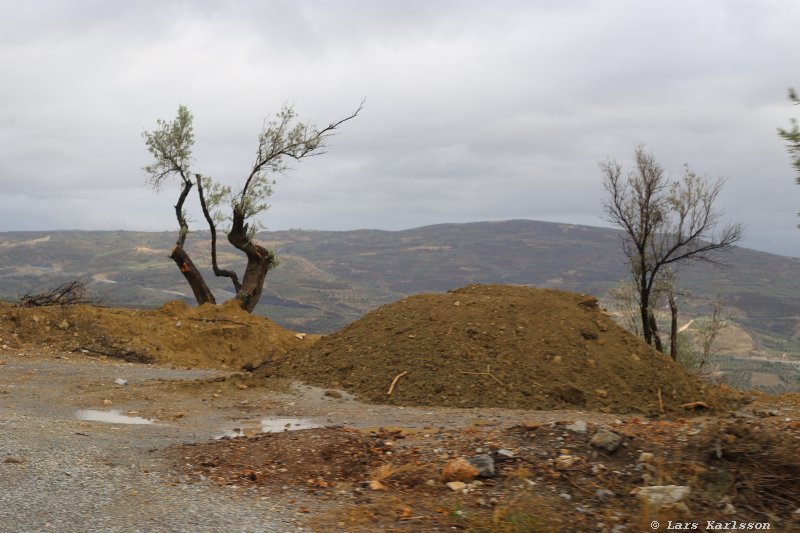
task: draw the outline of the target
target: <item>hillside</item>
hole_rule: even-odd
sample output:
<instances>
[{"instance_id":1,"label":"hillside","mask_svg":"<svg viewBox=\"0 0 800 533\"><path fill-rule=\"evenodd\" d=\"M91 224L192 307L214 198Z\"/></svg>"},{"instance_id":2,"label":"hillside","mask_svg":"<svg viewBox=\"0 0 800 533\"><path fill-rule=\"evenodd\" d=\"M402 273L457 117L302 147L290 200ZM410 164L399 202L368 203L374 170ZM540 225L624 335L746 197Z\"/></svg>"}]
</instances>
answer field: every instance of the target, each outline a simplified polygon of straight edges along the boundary
<instances>
[{"instance_id":1,"label":"hillside","mask_svg":"<svg viewBox=\"0 0 800 533\"><path fill-rule=\"evenodd\" d=\"M511 221L437 225L396 232L374 230L334 231L289 230L262 234L261 239L276 249L282 264L268 277L267 289L257 312L290 329L324 333L337 330L379 306L422 292L440 292L473 283L521 284L601 295L626 276L624 260L619 245L620 233L612 229L522 220ZM74 278L90 281L90 287L108 306L155 307L178 297L190 301L183 279L167 255L175 237L174 233L57 231L0 233L0 299L12 300L29 291ZM711 300L719 294L726 302L732 340L724 353L736 358L737 369L751 364L740 356L756 354L774 357L785 353L789 359L800 352L800 284L795 277L799 260L737 247L723 258L730 266L722 269L706 264L690 264L679 273L681 285L693 294L682 304L682 324L707 311ZM186 246L197 263L208 266L207 232L191 233ZM241 259L231 247L222 248L220 258L224 264L239 266ZM229 284L213 281L218 299L231 296ZM796 368L779 364L786 381L796 380Z\"/></svg>"}]
</instances>

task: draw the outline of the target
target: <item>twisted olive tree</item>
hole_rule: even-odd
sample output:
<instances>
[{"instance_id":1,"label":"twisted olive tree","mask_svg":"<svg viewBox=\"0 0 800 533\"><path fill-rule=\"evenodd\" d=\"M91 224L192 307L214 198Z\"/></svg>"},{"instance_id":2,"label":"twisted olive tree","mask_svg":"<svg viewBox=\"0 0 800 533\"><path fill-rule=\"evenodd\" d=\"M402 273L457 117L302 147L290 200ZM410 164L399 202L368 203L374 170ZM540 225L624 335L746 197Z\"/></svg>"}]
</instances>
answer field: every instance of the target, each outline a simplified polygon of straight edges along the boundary
<instances>
[{"instance_id":1,"label":"twisted olive tree","mask_svg":"<svg viewBox=\"0 0 800 533\"><path fill-rule=\"evenodd\" d=\"M265 120L258 142L255 159L241 187L234 189L190 169L194 139L192 115L185 106L180 106L175 119L171 121L158 120L156 130L143 132L147 149L153 157L152 163L144 167L150 186L156 190L160 189L170 180L177 178L182 186L174 208L179 227L178 239L170 254L192 289L197 303L216 303L213 295L201 273L194 264L184 247L189 228L186 216L185 203L193 187L197 188L199 204L210 230L212 267L216 276L229 278L233 285L237 300L244 311L252 312L261 297L267 273L277 264L274 253L255 241L255 235L260 226L256 217L269 207L265 200L272 194L273 174L284 172L289 169L289 161L299 161L307 157L324 153L327 140L341 124L356 117L363 108L363 102L353 113L320 129L313 125L300 122L292 106L286 106L270 120ZM220 268L217 259L217 240L220 227L226 235L229 243L246 255L247 263L241 279L235 271Z\"/></svg>"}]
</instances>

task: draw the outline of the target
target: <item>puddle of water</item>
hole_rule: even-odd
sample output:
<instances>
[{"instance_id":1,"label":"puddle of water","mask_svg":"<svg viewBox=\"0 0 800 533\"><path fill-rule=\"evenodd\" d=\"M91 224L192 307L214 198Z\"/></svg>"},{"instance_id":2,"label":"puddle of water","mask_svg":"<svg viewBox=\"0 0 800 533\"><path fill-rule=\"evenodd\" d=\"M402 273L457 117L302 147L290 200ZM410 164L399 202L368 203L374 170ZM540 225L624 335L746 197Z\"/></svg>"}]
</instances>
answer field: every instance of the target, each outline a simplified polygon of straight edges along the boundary
<instances>
[{"instance_id":1,"label":"puddle of water","mask_svg":"<svg viewBox=\"0 0 800 533\"><path fill-rule=\"evenodd\" d=\"M121 414L118 410L112 410L106 411L100 410L86 409L77 411L77 417L82 420L118 424L134 424L138 425L153 424L153 421L145 418L129 416Z\"/></svg>"},{"instance_id":2,"label":"puddle of water","mask_svg":"<svg viewBox=\"0 0 800 533\"><path fill-rule=\"evenodd\" d=\"M304 429L311 429L325 427L325 425L307 419L299 418L265 418L258 420L246 420L242 421L240 426L231 430L227 430L221 435L215 438L247 436L252 436L259 433L274 433L286 431L292 431Z\"/></svg>"}]
</instances>

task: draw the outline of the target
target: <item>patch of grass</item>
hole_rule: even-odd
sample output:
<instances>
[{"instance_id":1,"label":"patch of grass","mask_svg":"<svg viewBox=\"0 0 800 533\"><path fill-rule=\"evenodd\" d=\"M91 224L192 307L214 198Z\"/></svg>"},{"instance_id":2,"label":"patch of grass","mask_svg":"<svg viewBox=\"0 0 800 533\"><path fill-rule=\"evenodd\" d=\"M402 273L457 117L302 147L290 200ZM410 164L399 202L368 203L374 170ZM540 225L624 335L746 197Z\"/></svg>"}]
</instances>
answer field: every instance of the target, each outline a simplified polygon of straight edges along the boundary
<instances>
[{"instance_id":1,"label":"patch of grass","mask_svg":"<svg viewBox=\"0 0 800 533\"><path fill-rule=\"evenodd\" d=\"M535 493L530 488L519 492L506 501L496 506L491 513L471 514L464 517L464 531L471 533L546 533L564 531L564 524L560 523L559 517L563 517L567 514L560 509L558 504Z\"/></svg>"}]
</instances>

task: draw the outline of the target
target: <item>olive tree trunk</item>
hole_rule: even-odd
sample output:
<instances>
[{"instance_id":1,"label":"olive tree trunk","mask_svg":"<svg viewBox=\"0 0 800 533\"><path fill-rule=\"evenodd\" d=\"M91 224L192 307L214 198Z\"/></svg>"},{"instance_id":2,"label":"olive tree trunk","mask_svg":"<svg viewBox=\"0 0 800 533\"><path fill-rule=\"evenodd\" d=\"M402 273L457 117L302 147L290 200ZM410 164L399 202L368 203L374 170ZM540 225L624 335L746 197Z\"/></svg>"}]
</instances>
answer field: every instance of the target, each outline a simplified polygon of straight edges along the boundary
<instances>
[{"instance_id":1,"label":"olive tree trunk","mask_svg":"<svg viewBox=\"0 0 800 533\"><path fill-rule=\"evenodd\" d=\"M215 299L200 272L182 246L177 244L171 251L170 258L176 263L192 290L198 305L205 303L216 303Z\"/></svg>"},{"instance_id":2,"label":"olive tree trunk","mask_svg":"<svg viewBox=\"0 0 800 533\"><path fill-rule=\"evenodd\" d=\"M241 308L248 312L253 312L262 294L266 276L268 272L275 264L275 257L273 253L265 248L253 242L248 230L249 226L244 221L244 217L239 209L234 209L232 224L227 237L230 244L245 254L247 258L247 263L241 283L237 290L236 298Z\"/></svg>"},{"instance_id":3,"label":"olive tree trunk","mask_svg":"<svg viewBox=\"0 0 800 533\"><path fill-rule=\"evenodd\" d=\"M176 217L180 225L179 235L175 245L169 257L176 263L180 271L190 286L192 290L198 305L205 303L216 303L213 294L207 285L202 275L193 262L183 247L188 233L188 223L183 211L183 206L188 195L192 187L192 182L182 174L183 180L183 188L175 208Z\"/></svg>"},{"instance_id":4,"label":"olive tree trunk","mask_svg":"<svg viewBox=\"0 0 800 533\"><path fill-rule=\"evenodd\" d=\"M670 354L673 360L677 361L678 353L678 342L677 338L678 332L678 307L675 298L674 292L670 292L668 296L671 318L670 341Z\"/></svg>"}]
</instances>

